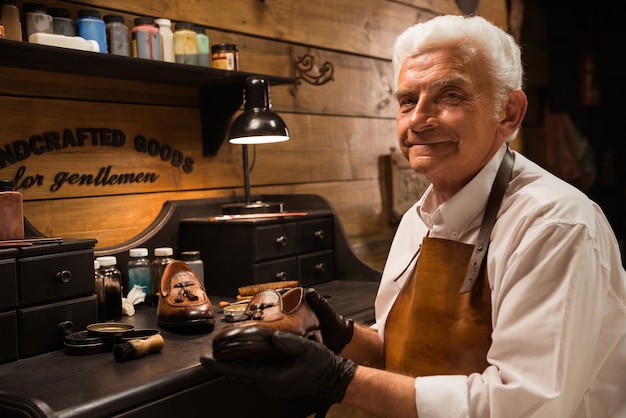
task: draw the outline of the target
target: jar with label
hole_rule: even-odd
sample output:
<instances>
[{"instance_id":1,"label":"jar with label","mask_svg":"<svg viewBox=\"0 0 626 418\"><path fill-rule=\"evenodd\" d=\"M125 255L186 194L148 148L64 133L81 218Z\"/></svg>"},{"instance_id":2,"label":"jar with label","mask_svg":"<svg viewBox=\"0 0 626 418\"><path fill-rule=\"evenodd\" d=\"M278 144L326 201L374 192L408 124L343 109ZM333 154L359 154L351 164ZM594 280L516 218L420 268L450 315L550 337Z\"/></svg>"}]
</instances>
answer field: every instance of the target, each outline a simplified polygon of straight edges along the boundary
<instances>
[{"instance_id":1,"label":"jar with label","mask_svg":"<svg viewBox=\"0 0 626 418\"><path fill-rule=\"evenodd\" d=\"M98 260L94 260L94 266L95 290L97 305L97 316L99 322L105 321L105 309L104 280L104 276L100 272L100 264Z\"/></svg>"},{"instance_id":2,"label":"jar with label","mask_svg":"<svg viewBox=\"0 0 626 418\"><path fill-rule=\"evenodd\" d=\"M23 201L21 193L16 190L16 180L0 180L0 240L20 240L24 239Z\"/></svg>"},{"instance_id":3,"label":"jar with label","mask_svg":"<svg viewBox=\"0 0 626 418\"><path fill-rule=\"evenodd\" d=\"M15 0L4 0L0 12L0 22L4 27L5 34L3 38L11 40L22 41L22 25L20 19L20 12L16 4Z\"/></svg>"},{"instance_id":4,"label":"jar with label","mask_svg":"<svg viewBox=\"0 0 626 418\"><path fill-rule=\"evenodd\" d=\"M120 271L116 268L117 260L116 256L102 256L96 258L100 265L99 273L103 275L105 321L116 321L122 319L122 276Z\"/></svg>"},{"instance_id":5,"label":"jar with label","mask_svg":"<svg viewBox=\"0 0 626 418\"><path fill-rule=\"evenodd\" d=\"M148 257L148 248L134 248L128 251L130 257L127 264L129 288L128 291L132 290L133 288L138 287L146 294L144 301L134 305L137 307L152 306L151 266Z\"/></svg>"},{"instance_id":6,"label":"jar with label","mask_svg":"<svg viewBox=\"0 0 626 418\"><path fill-rule=\"evenodd\" d=\"M105 28L108 52L113 55L126 56L131 56L130 49L130 42L129 31L125 23L124 15L105 15L103 19L105 23Z\"/></svg>"},{"instance_id":7,"label":"jar with label","mask_svg":"<svg viewBox=\"0 0 626 418\"><path fill-rule=\"evenodd\" d=\"M158 306L158 301L160 294L161 279L164 271L168 264L174 261L173 254L173 248L169 247L160 247L154 249L154 258L151 264L152 297L152 302L154 306Z\"/></svg>"},{"instance_id":8,"label":"jar with label","mask_svg":"<svg viewBox=\"0 0 626 418\"><path fill-rule=\"evenodd\" d=\"M184 251L180 253L181 260L185 262L195 273L204 285L204 265L200 255L200 252L196 250L190 251Z\"/></svg>"},{"instance_id":9,"label":"jar with label","mask_svg":"<svg viewBox=\"0 0 626 418\"><path fill-rule=\"evenodd\" d=\"M52 16L53 20L53 33L56 34L68 36L76 36L76 31L74 21L69 17L71 12L66 8L61 8L56 7L48 9L48 14Z\"/></svg>"},{"instance_id":10,"label":"jar with label","mask_svg":"<svg viewBox=\"0 0 626 418\"><path fill-rule=\"evenodd\" d=\"M98 44L100 53L108 53L106 38L106 30L104 21L101 19L99 10L85 9L78 10L78 18L76 22L78 36L88 40L95 40Z\"/></svg>"},{"instance_id":11,"label":"jar with label","mask_svg":"<svg viewBox=\"0 0 626 418\"><path fill-rule=\"evenodd\" d=\"M38 33L46 33L53 34L53 18L47 12L47 8L44 4L27 2L23 4L22 9L24 14L23 35L24 40L28 41L31 34Z\"/></svg>"},{"instance_id":12,"label":"jar with label","mask_svg":"<svg viewBox=\"0 0 626 418\"><path fill-rule=\"evenodd\" d=\"M218 44L211 47L211 65L212 67L226 70L237 71L239 70L238 46L234 44Z\"/></svg>"},{"instance_id":13,"label":"jar with label","mask_svg":"<svg viewBox=\"0 0 626 418\"><path fill-rule=\"evenodd\" d=\"M198 49L197 36L192 23L186 22L178 22L176 25L174 35L174 46L175 60L177 63L186 64L197 65L198 61Z\"/></svg>"},{"instance_id":14,"label":"jar with label","mask_svg":"<svg viewBox=\"0 0 626 418\"><path fill-rule=\"evenodd\" d=\"M198 65L205 67L210 67L210 54L209 39L204 28L200 26L193 26L196 33L198 49Z\"/></svg>"},{"instance_id":15,"label":"jar with label","mask_svg":"<svg viewBox=\"0 0 626 418\"><path fill-rule=\"evenodd\" d=\"M168 62L175 62L174 48L173 39L173 32L171 28L171 23L170 19L162 18L155 19L155 23L159 25L159 30L161 39L162 57L163 61Z\"/></svg>"},{"instance_id":16,"label":"jar with label","mask_svg":"<svg viewBox=\"0 0 626 418\"><path fill-rule=\"evenodd\" d=\"M162 52L159 29L155 26L155 22L154 18L148 17L139 17L134 19L134 26L130 31L131 43L131 55L134 57L158 61L162 61Z\"/></svg>"}]
</instances>

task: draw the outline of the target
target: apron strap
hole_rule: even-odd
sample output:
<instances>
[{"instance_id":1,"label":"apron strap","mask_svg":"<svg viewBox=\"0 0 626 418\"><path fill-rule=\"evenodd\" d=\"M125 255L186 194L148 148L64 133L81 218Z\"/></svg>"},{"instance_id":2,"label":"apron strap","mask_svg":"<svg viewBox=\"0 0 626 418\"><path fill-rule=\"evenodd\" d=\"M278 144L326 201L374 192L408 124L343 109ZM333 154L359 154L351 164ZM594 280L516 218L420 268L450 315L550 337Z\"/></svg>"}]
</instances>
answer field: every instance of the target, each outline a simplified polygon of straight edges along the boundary
<instances>
[{"instance_id":1,"label":"apron strap","mask_svg":"<svg viewBox=\"0 0 626 418\"><path fill-rule=\"evenodd\" d=\"M496 217L511 177L514 160L514 155L507 145L507 150L499 168L490 193L487 203L484 216L477 241L473 251L465 278L459 293L466 293L471 290L477 278L485 257L489 244L491 232L496 221Z\"/></svg>"}]
</instances>

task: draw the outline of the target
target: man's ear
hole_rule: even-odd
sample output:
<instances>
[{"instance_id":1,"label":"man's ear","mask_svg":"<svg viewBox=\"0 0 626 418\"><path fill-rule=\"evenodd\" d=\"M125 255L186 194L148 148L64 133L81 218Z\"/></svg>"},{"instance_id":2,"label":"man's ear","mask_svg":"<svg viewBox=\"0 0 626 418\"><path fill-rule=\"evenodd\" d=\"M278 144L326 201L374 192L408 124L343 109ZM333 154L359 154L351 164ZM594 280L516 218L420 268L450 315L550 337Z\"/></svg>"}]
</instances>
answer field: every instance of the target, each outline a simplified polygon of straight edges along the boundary
<instances>
[{"instance_id":1,"label":"man's ear","mask_svg":"<svg viewBox=\"0 0 626 418\"><path fill-rule=\"evenodd\" d=\"M511 135L520 127L526 112L528 103L525 93L519 89L515 89L510 92L503 111L504 117L500 120L500 124L499 128L502 134L505 138Z\"/></svg>"}]
</instances>

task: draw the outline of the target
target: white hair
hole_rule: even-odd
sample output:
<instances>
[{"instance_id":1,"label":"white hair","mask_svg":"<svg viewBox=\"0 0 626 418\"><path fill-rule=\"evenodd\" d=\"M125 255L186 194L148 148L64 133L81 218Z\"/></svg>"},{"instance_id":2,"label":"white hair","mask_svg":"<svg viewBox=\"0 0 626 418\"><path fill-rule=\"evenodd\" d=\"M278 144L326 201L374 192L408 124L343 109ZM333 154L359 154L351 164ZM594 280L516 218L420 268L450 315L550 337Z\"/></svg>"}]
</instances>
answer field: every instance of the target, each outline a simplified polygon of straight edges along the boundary
<instances>
[{"instance_id":1,"label":"white hair","mask_svg":"<svg viewBox=\"0 0 626 418\"><path fill-rule=\"evenodd\" d=\"M479 16L468 17L453 15L437 16L428 21L411 26L398 37L394 46L392 62L396 90L401 65L406 58L440 46L459 45L462 58L468 59L478 56L482 59L485 71L492 76L495 102L499 104L496 114L500 112L510 91L514 89L521 89L523 85L523 69L521 59L521 51L513 37L498 27Z\"/></svg>"}]
</instances>

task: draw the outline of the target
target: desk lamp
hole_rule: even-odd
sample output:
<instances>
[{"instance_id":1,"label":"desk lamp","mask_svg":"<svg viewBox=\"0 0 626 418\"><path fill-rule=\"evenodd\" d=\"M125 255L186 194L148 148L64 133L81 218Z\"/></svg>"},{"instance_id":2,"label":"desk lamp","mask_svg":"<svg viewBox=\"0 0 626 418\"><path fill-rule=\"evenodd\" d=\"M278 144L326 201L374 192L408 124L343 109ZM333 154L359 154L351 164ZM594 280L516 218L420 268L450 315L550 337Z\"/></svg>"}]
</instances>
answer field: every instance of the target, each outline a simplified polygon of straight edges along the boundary
<instances>
[{"instance_id":1,"label":"desk lamp","mask_svg":"<svg viewBox=\"0 0 626 418\"><path fill-rule=\"evenodd\" d=\"M273 202L251 201L250 184L250 169L248 155L248 145L265 144L285 141L289 140L289 131L283 120L271 110L269 87L267 79L257 76L249 76L246 81L244 91L245 104L243 113L236 118L230 127L229 134L229 142L233 144L242 144L245 197L245 202L222 205L222 213L230 215L262 213L284 213L284 204L280 202Z\"/></svg>"}]
</instances>

